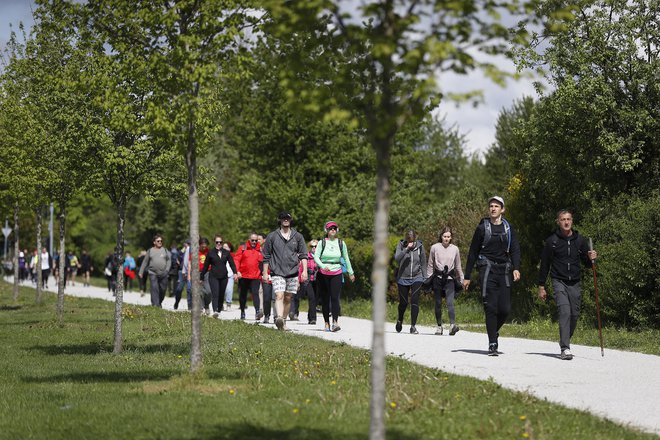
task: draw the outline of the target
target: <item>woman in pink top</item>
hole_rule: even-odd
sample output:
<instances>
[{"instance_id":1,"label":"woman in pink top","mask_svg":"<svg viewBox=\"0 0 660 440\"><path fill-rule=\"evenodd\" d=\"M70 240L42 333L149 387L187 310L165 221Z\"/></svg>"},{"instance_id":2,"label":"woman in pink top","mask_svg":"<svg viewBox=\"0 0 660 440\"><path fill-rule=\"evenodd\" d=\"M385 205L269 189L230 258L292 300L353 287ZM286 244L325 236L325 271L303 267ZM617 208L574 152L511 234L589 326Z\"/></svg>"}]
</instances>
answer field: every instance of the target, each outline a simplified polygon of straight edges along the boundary
<instances>
[{"instance_id":1,"label":"woman in pink top","mask_svg":"<svg viewBox=\"0 0 660 440\"><path fill-rule=\"evenodd\" d=\"M427 273L434 275L433 286L435 305L435 313L437 324L436 335L443 335L442 318L442 297L444 296L446 299L450 323L450 328L449 335L453 336L459 331L459 327L455 323L455 316L454 303L455 291L454 278L460 283L464 278L461 266L460 253L458 247L451 243L452 239L452 230L448 227L444 227L439 238L440 242L435 244L431 247L428 262Z\"/></svg>"}]
</instances>

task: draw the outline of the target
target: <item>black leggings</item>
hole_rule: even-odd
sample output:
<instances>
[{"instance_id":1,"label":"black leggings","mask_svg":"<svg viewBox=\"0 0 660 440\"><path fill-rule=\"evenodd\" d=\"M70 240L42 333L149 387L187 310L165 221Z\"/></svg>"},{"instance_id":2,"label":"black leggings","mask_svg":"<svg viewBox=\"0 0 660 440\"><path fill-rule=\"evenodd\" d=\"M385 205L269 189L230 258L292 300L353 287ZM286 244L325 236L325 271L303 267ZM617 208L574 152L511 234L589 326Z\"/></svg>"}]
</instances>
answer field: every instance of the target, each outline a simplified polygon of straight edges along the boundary
<instances>
[{"instance_id":1,"label":"black leggings","mask_svg":"<svg viewBox=\"0 0 660 440\"><path fill-rule=\"evenodd\" d=\"M219 279L209 275L209 283L211 291L211 297L212 307L214 312L218 313L222 310L220 305L223 301L226 288L228 281L227 277Z\"/></svg>"},{"instance_id":2,"label":"black leggings","mask_svg":"<svg viewBox=\"0 0 660 440\"><path fill-rule=\"evenodd\" d=\"M265 317L271 317L272 296L273 292L272 284L267 283L262 281L263 299L263 311ZM258 299L258 293L257 296Z\"/></svg>"},{"instance_id":3,"label":"black leggings","mask_svg":"<svg viewBox=\"0 0 660 440\"><path fill-rule=\"evenodd\" d=\"M319 272L317 279L317 286L321 301L324 320L326 324L330 324L330 313L331 311L334 323L338 320L340 313L340 296L342 288L342 274L332 275L326 275Z\"/></svg>"},{"instance_id":4,"label":"black leggings","mask_svg":"<svg viewBox=\"0 0 660 440\"><path fill-rule=\"evenodd\" d=\"M434 286L435 317L438 326L442 326L442 304L443 290L447 306L450 324L455 324L455 311L454 304L455 292L454 279L447 279L444 288L440 285L442 281L438 280Z\"/></svg>"},{"instance_id":5,"label":"black leggings","mask_svg":"<svg viewBox=\"0 0 660 440\"><path fill-rule=\"evenodd\" d=\"M417 321L419 310L419 298L421 290L422 282L416 282L411 285L405 286L397 283L399 296L398 315L398 321L403 321L403 318L408 305L408 298L410 293L411 315L411 325L415 326Z\"/></svg>"}]
</instances>

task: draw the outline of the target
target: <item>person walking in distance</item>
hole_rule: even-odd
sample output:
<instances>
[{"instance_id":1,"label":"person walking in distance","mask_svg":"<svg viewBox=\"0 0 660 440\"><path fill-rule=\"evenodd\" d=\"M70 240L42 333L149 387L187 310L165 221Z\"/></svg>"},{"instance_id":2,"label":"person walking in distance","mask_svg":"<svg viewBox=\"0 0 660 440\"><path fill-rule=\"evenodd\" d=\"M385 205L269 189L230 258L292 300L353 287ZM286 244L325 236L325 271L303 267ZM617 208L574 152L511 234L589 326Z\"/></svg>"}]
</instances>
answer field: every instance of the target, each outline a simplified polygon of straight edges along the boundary
<instances>
[{"instance_id":1,"label":"person walking in distance","mask_svg":"<svg viewBox=\"0 0 660 440\"><path fill-rule=\"evenodd\" d=\"M200 280L205 280L206 272L210 273L208 280L211 291L211 297L213 312L213 317L217 318L222 309L222 305L228 280L227 264L228 264L235 275L237 270L231 253L223 247L223 239L219 234L214 237L215 248L208 252L200 275ZM233 275L237 279L239 276Z\"/></svg>"},{"instance_id":2,"label":"person walking in distance","mask_svg":"<svg viewBox=\"0 0 660 440\"><path fill-rule=\"evenodd\" d=\"M171 266L171 256L169 251L163 247L163 240L162 235L158 234L153 237L153 246L147 251L139 271L139 277L144 278L145 274L149 276L151 299L151 306L162 307L162 302L164 299L167 288L169 271Z\"/></svg>"},{"instance_id":3,"label":"person walking in distance","mask_svg":"<svg viewBox=\"0 0 660 440\"><path fill-rule=\"evenodd\" d=\"M433 275L433 282L432 286L434 294L435 310L435 314L437 325L436 335L443 335L442 318L442 297L444 296L446 301L450 323L449 334L451 336L455 335L459 330L458 326L455 322L455 314L454 301L456 293L456 289L455 280L460 284L463 280L463 275L461 264L459 248L452 243L453 231L448 227L444 227L440 233L439 242L431 246L428 262L427 272Z\"/></svg>"},{"instance_id":4,"label":"person walking in distance","mask_svg":"<svg viewBox=\"0 0 660 440\"><path fill-rule=\"evenodd\" d=\"M322 303L322 308L325 324L325 331L331 331L335 332L341 330L338 321L340 313L340 299L343 282L343 272L341 262L342 258L344 260L350 280L354 282L355 278L345 242L337 238L339 230L338 225L335 221L327 221L324 227L326 233L326 237L320 241L314 254L314 260L318 268L317 279L317 287ZM330 313L333 319L332 328L330 325Z\"/></svg>"},{"instance_id":5,"label":"person walking in distance","mask_svg":"<svg viewBox=\"0 0 660 440\"><path fill-rule=\"evenodd\" d=\"M300 233L291 227L293 217L287 212L280 212L278 216L279 228L269 234L265 241L263 252L263 264L262 279L267 282L269 278L269 269L275 296L275 305L277 316L275 323L279 330L286 330L285 321L290 311L291 299L298 289L298 272L299 262L303 263L303 272L301 277L302 281L307 281L307 251L304 238Z\"/></svg>"},{"instance_id":6,"label":"person walking in distance","mask_svg":"<svg viewBox=\"0 0 660 440\"><path fill-rule=\"evenodd\" d=\"M247 300L248 290L251 294L255 310L255 318L258 322L264 315L262 305L260 302L259 290L261 281L261 268L263 261L262 248L260 244L256 233L252 233L244 244L240 246L236 253L235 261L238 272L239 296L239 305L241 313L241 319L245 319L245 313L247 306Z\"/></svg>"},{"instance_id":7,"label":"person walking in distance","mask_svg":"<svg viewBox=\"0 0 660 440\"><path fill-rule=\"evenodd\" d=\"M81 270L83 277L84 286L86 287L90 286L90 275L93 270L93 266L91 258L86 249L83 249L81 256L80 262L81 266Z\"/></svg>"},{"instance_id":8,"label":"person walking in distance","mask_svg":"<svg viewBox=\"0 0 660 440\"><path fill-rule=\"evenodd\" d=\"M235 274L230 267L229 263L226 264L228 275L228 282L224 294L225 305L223 310L229 311L231 308L233 298L233 294L235 282L239 277L234 277ZM234 258L234 263L236 263L235 254L233 250L233 246L231 242L225 241L223 244L223 248L231 253Z\"/></svg>"},{"instance_id":9,"label":"person walking in distance","mask_svg":"<svg viewBox=\"0 0 660 440\"><path fill-rule=\"evenodd\" d=\"M395 326L396 332L401 332L402 328L404 315L408 305L408 301L410 296L411 312L411 323L410 334L419 334L416 328L416 324L419 311L419 297L422 285L427 276L427 269L426 254L422 241L417 239L417 234L413 229L406 232L404 239L399 242L395 251L395 260L399 266L397 273L397 284L399 297L398 314L398 318Z\"/></svg>"},{"instance_id":10,"label":"person walking in distance","mask_svg":"<svg viewBox=\"0 0 660 440\"><path fill-rule=\"evenodd\" d=\"M499 196L492 196L488 202L489 216L483 219L477 227L473 235L468 255L463 284L466 291L469 290L471 273L476 263L478 269L482 288L481 294L484 306L486 326L489 341L488 356L499 356L498 343L499 331L509 315L511 307L511 294L512 282L520 280L520 249L516 234L508 221L503 218L505 207L503 198Z\"/></svg>"},{"instance_id":11,"label":"person walking in distance","mask_svg":"<svg viewBox=\"0 0 660 440\"><path fill-rule=\"evenodd\" d=\"M305 282L302 281L302 263L300 263L299 268L300 296L308 298L308 325L316 325L317 313L316 309L318 300L316 281L317 273L317 267L314 258L314 252L317 250L318 240L311 240L308 244L308 258L307 266L308 280Z\"/></svg>"},{"instance_id":12,"label":"person walking in distance","mask_svg":"<svg viewBox=\"0 0 660 440\"><path fill-rule=\"evenodd\" d=\"M581 303L581 274L580 259L587 267L592 267L594 261L597 257L597 251L589 249L588 241L573 228L573 216L571 211L565 209L558 212L556 220L558 229L545 240L541 256L538 284L538 295L541 300L545 301L547 294L545 287L546 280L549 272L551 278L554 296L558 311L560 358L566 360L570 360L574 357L570 350L570 340L574 333L580 313Z\"/></svg>"}]
</instances>

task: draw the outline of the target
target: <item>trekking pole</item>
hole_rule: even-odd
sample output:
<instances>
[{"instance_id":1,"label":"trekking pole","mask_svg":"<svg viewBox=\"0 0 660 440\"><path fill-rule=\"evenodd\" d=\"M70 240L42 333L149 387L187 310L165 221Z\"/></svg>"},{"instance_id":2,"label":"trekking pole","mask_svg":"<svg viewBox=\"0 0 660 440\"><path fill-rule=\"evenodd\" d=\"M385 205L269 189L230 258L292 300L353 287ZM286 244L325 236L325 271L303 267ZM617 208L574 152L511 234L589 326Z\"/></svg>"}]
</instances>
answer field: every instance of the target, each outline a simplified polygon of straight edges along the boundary
<instances>
[{"instance_id":1,"label":"trekking pole","mask_svg":"<svg viewBox=\"0 0 660 440\"><path fill-rule=\"evenodd\" d=\"M604 350L601 321L599 300L597 280L597 270L595 260L591 260L592 262L592 269L594 281L595 295L597 311L597 316L599 337L601 350L601 356L604 357ZM593 246L591 237L589 240L589 250L593 252Z\"/></svg>"}]
</instances>

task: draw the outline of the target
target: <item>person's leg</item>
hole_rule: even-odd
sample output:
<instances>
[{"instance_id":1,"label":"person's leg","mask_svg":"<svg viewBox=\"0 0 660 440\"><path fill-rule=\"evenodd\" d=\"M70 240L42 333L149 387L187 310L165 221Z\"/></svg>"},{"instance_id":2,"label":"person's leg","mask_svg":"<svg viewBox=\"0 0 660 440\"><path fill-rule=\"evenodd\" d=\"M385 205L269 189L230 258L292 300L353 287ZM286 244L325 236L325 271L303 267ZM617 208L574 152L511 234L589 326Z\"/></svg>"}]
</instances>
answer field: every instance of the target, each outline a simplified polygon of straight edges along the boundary
<instances>
[{"instance_id":1,"label":"person's leg","mask_svg":"<svg viewBox=\"0 0 660 440\"><path fill-rule=\"evenodd\" d=\"M567 286L561 281L553 279L552 282L555 301L558 311L559 340L560 349L563 351L570 348L570 340L571 306L567 290Z\"/></svg>"},{"instance_id":2,"label":"person's leg","mask_svg":"<svg viewBox=\"0 0 660 440\"><path fill-rule=\"evenodd\" d=\"M329 287L332 312L333 324L337 325L340 314L340 300L341 292L343 284L342 279L342 274L330 276L330 283Z\"/></svg>"},{"instance_id":3,"label":"person's leg","mask_svg":"<svg viewBox=\"0 0 660 440\"><path fill-rule=\"evenodd\" d=\"M497 344L498 321L497 316L498 316L499 284L497 281L497 276L491 272L485 281L486 286L485 291L486 295L483 299L486 326L489 342L489 344Z\"/></svg>"},{"instance_id":4,"label":"person's leg","mask_svg":"<svg viewBox=\"0 0 660 440\"><path fill-rule=\"evenodd\" d=\"M408 305L408 297L410 289L410 286L406 286L399 284L397 284L399 300L398 307L397 331L400 331L399 325L403 322L404 315Z\"/></svg>"},{"instance_id":5,"label":"person's leg","mask_svg":"<svg viewBox=\"0 0 660 440\"><path fill-rule=\"evenodd\" d=\"M192 310L192 281L186 279L185 281L186 285L187 297L187 302L188 310Z\"/></svg>"},{"instance_id":6,"label":"person's leg","mask_svg":"<svg viewBox=\"0 0 660 440\"><path fill-rule=\"evenodd\" d=\"M182 292L184 287L183 281L183 275L181 270L178 271L177 283L175 291L175 300L174 309L177 310L182 296Z\"/></svg>"},{"instance_id":7,"label":"person's leg","mask_svg":"<svg viewBox=\"0 0 660 440\"><path fill-rule=\"evenodd\" d=\"M411 326L415 327L418 318L419 310L419 298L421 293L422 287L422 282L417 282L412 285L411 292Z\"/></svg>"},{"instance_id":8,"label":"person's leg","mask_svg":"<svg viewBox=\"0 0 660 440\"><path fill-rule=\"evenodd\" d=\"M211 289L211 296L212 308L215 318L220 311L220 280L213 276L209 277L209 282Z\"/></svg>"},{"instance_id":9,"label":"person's leg","mask_svg":"<svg viewBox=\"0 0 660 440\"><path fill-rule=\"evenodd\" d=\"M253 280L249 280L249 288L252 295L254 308L255 308L256 319L258 320L262 318L263 314L261 306L259 292L260 282L257 278Z\"/></svg>"},{"instance_id":10,"label":"person's leg","mask_svg":"<svg viewBox=\"0 0 660 440\"><path fill-rule=\"evenodd\" d=\"M316 281L309 281L306 285L308 300L308 323L313 324L311 323L316 323L317 316L316 308L317 304Z\"/></svg>"},{"instance_id":11,"label":"person's leg","mask_svg":"<svg viewBox=\"0 0 660 440\"><path fill-rule=\"evenodd\" d=\"M568 292L571 309L570 332L569 336L572 337L575 331L580 314L581 306L581 286L579 282L569 287Z\"/></svg>"},{"instance_id":12,"label":"person's leg","mask_svg":"<svg viewBox=\"0 0 660 440\"><path fill-rule=\"evenodd\" d=\"M160 301L160 294L158 278L156 274L149 273L150 292L151 298L151 305L153 306L160 307L161 302Z\"/></svg>"},{"instance_id":13,"label":"person's leg","mask_svg":"<svg viewBox=\"0 0 660 440\"><path fill-rule=\"evenodd\" d=\"M242 278L239 281L239 307L242 314L245 312L247 300L247 293L249 285L250 280Z\"/></svg>"},{"instance_id":14,"label":"person's leg","mask_svg":"<svg viewBox=\"0 0 660 440\"><path fill-rule=\"evenodd\" d=\"M288 316L289 318L289 314L291 310L291 307L294 294L290 292L284 292L283 299L283 314L281 315L285 321ZM286 329L286 324L285 327Z\"/></svg>"},{"instance_id":15,"label":"person's leg","mask_svg":"<svg viewBox=\"0 0 660 440\"><path fill-rule=\"evenodd\" d=\"M210 276L210 272L205 274L203 286L204 284L204 291L203 289L204 295L204 308L206 313L208 314L209 312L209 308L212 300L210 284L209 280Z\"/></svg>"},{"instance_id":16,"label":"person's leg","mask_svg":"<svg viewBox=\"0 0 660 440\"><path fill-rule=\"evenodd\" d=\"M233 296L234 278L230 276L227 280L227 285L225 289L224 296L225 303L228 310L232 302Z\"/></svg>"},{"instance_id":17,"label":"person's leg","mask_svg":"<svg viewBox=\"0 0 660 440\"><path fill-rule=\"evenodd\" d=\"M434 309L437 326L440 327L442 326L442 289L438 282L433 288L434 298Z\"/></svg>"},{"instance_id":18,"label":"person's leg","mask_svg":"<svg viewBox=\"0 0 660 440\"><path fill-rule=\"evenodd\" d=\"M159 291L160 305L162 308L162 303L165 298L167 290L169 278L167 274L158 278L159 286Z\"/></svg>"},{"instance_id":19,"label":"person's leg","mask_svg":"<svg viewBox=\"0 0 660 440\"><path fill-rule=\"evenodd\" d=\"M510 313L511 309L511 290L510 283L507 283L505 274L500 274L502 275L498 275L499 283L498 313L497 318L497 331L499 332L500 328L504 325Z\"/></svg>"},{"instance_id":20,"label":"person's leg","mask_svg":"<svg viewBox=\"0 0 660 440\"><path fill-rule=\"evenodd\" d=\"M450 324L453 325L455 324L455 309L454 304L455 292L455 288L453 280L448 280L445 287L445 300L447 305Z\"/></svg>"},{"instance_id":21,"label":"person's leg","mask_svg":"<svg viewBox=\"0 0 660 440\"><path fill-rule=\"evenodd\" d=\"M272 285L265 282L262 282L261 290L263 299L264 311L264 322L268 322L270 318L271 314L272 292Z\"/></svg>"},{"instance_id":22,"label":"person's leg","mask_svg":"<svg viewBox=\"0 0 660 440\"><path fill-rule=\"evenodd\" d=\"M330 327L330 305L329 282L329 277L323 274L318 273L317 282L317 291L321 300L322 312L326 328L329 329Z\"/></svg>"}]
</instances>

